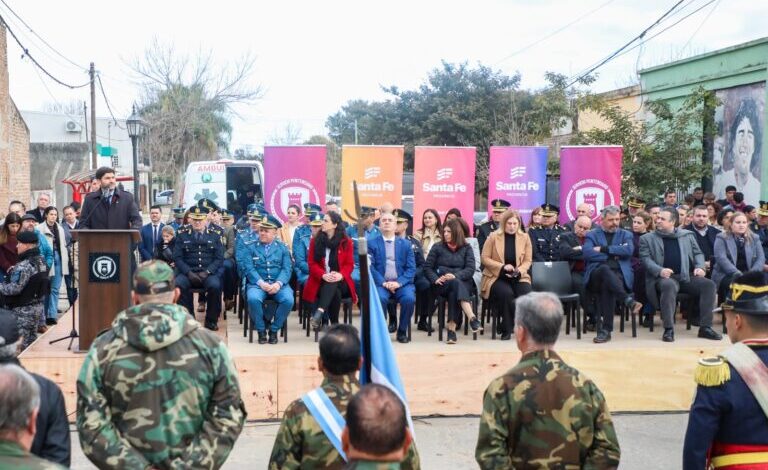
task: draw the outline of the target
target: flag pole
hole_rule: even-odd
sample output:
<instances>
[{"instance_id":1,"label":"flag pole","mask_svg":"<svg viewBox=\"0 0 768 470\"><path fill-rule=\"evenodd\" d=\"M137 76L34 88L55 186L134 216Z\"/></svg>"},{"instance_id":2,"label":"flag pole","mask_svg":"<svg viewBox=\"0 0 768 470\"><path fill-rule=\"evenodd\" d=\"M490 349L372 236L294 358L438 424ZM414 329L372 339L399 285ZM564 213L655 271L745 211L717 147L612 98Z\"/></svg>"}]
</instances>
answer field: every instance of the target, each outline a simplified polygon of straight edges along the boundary
<instances>
[{"instance_id":1,"label":"flag pole","mask_svg":"<svg viewBox=\"0 0 768 470\"><path fill-rule=\"evenodd\" d=\"M345 210L346 215L357 223L358 247L358 257L360 280L360 292L358 292L359 306L361 314L361 331L364 361L363 362L365 380L371 383L371 346L370 317L369 272L367 248L367 240L364 234L363 219L357 186L357 182L353 180L353 186L355 206L355 217Z\"/></svg>"}]
</instances>

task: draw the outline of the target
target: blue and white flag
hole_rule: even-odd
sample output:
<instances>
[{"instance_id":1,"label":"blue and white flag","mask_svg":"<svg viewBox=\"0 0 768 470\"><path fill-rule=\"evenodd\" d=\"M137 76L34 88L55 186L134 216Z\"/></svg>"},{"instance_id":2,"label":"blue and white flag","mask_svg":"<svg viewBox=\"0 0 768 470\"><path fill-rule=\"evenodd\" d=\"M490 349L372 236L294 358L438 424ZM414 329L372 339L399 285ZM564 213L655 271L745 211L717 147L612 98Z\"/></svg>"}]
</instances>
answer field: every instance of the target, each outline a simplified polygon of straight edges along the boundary
<instances>
[{"instance_id":1,"label":"blue and white flag","mask_svg":"<svg viewBox=\"0 0 768 470\"><path fill-rule=\"evenodd\" d=\"M364 362L370 361L371 378L367 376L365 363L361 370L360 377L361 384L375 383L385 386L395 393L404 404L406 415L412 435L414 430L409 407L405 395L404 389L389 333L388 326L375 283L369 271L369 297L368 295L370 318L370 358L365 357L365 335L361 333L361 340ZM368 327L363 319L362 329Z\"/></svg>"}]
</instances>

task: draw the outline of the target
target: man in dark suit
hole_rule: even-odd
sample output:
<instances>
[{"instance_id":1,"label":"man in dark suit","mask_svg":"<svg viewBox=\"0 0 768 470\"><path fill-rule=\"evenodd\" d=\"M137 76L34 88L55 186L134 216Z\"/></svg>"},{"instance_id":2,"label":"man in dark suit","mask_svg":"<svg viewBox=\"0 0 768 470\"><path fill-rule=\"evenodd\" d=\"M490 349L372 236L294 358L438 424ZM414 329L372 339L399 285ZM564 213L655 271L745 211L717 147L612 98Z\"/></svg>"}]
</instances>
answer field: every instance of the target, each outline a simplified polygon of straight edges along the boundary
<instances>
[{"instance_id":1,"label":"man in dark suit","mask_svg":"<svg viewBox=\"0 0 768 470\"><path fill-rule=\"evenodd\" d=\"M573 231L564 233L560 237L559 247L561 260L568 261L571 269L572 287L572 292L579 293L580 298L580 302L583 307L585 312L587 329L591 331L595 331L595 323L594 312L590 304L587 299L585 283L584 282L585 266L583 247L586 241L586 234L591 229L593 222L589 216L584 215L578 217L574 222Z\"/></svg>"},{"instance_id":2,"label":"man in dark suit","mask_svg":"<svg viewBox=\"0 0 768 470\"><path fill-rule=\"evenodd\" d=\"M162 228L166 225L161 222L162 212L160 205L155 205L150 208L150 222L142 227L141 232L141 241L139 245L139 249L142 262L150 260L154 257L155 248L162 238Z\"/></svg>"},{"instance_id":3,"label":"man in dark suit","mask_svg":"<svg viewBox=\"0 0 768 470\"><path fill-rule=\"evenodd\" d=\"M423 266L425 262L421 242L413 236L408 234L408 228L412 223L413 219L412 215L401 209L395 209L394 214L397 222L396 235L403 238L409 242L413 251L416 268L414 279L414 284L417 294L417 302L416 315L423 315L419 318L418 329L422 331L429 331L430 328L426 321L431 298L430 284L423 271Z\"/></svg>"},{"instance_id":4,"label":"man in dark suit","mask_svg":"<svg viewBox=\"0 0 768 470\"><path fill-rule=\"evenodd\" d=\"M583 249L586 266L584 281L587 289L597 295L597 334L593 341L598 344L610 341L613 327L613 318L616 302L621 301L636 314L641 310L642 304L635 301L631 291L633 283L633 273L630 262L634 247L632 233L619 227L620 219L620 208L616 206L606 206L601 213L602 218L601 225L587 233Z\"/></svg>"},{"instance_id":5,"label":"man in dark suit","mask_svg":"<svg viewBox=\"0 0 768 470\"><path fill-rule=\"evenodd\" d=\"M701 205L694 208L693 222L684 228L693 233L699 247L704 255L707 275L706 277L710 279L713 266L714 258L714 246L716 237L721 231L713 226L709 225L709 221L708 212L706 206Z\"/></svg>"},{"instance_id":6,"label":"man in dark suit","mask_svg":"<svg viewBox=\"0 0 768 470\"><path fill-rule=\"evenodd\" d=\"M396 219L392 213L382 213L379 219L379 229L382 235L368 241L368 252L371 259L371 273L380 297L383 312L387 312L388 299L393 298L400 304L400 321L397 327L397 342L408 343L408 326L415 307L415 291L414 280L416 271L415 258L410 242L396 235ZM396 326L390 323L390 332L394 332Z\"/></svg>"},{"instance_id":7,"label":"man in dark suit","mask_svg":"<svg viewBox=\"0 0 768 470\"><path fill-rule=\"evenodd\" d=\"M37 207L26 212L26 213L34 216L38 223L43 223L45 220L44 212L46 208L50 206L50 197L48 193L39 193L37 201Z\"/></svg>"},{"instance_id":8,"label":"man in dark suit","mask_svg":"<svg viewBox=\"0 0 768 470\"><path fill-rule=\"evenodd\" d=\"M118 189L116 184L115 169L108 167L101 167L96 172L96 177L100 182L100 189L86 195L81 212L81 229L105 229L110 230L115 229L120 230L131 229L140 230L142 222L137 205L132 194Z\"/></svg>"}]
</instances>

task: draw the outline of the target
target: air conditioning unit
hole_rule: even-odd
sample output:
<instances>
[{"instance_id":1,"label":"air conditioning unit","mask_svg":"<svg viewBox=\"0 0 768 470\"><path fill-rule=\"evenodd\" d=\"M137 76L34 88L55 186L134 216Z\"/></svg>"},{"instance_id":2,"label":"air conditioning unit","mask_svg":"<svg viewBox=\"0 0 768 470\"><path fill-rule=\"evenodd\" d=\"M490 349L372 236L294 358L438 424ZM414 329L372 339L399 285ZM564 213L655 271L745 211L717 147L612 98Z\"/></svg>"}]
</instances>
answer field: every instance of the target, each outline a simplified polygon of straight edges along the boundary
<instances>
[{"instance_id":1,"label":"air conditioning unit","mask_svg":"<svg viewBox=\"0 0 768 470\"><path fill-rule=\"evenodd\" d=\"M65 127L66 131L71 133L80 132L82 131L82 127L81 124L76 121L70 120L66 122Z\"/></svg>"}]
</instances>

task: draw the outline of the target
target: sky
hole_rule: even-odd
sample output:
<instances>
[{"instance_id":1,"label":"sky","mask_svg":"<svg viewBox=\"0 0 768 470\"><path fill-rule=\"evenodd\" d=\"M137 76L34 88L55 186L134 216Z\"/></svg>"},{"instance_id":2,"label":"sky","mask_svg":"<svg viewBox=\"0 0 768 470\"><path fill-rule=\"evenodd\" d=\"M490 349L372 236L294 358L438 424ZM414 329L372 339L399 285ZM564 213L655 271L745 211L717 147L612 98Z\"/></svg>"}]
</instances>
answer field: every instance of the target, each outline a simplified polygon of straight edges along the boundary
<instances>
[{"instance_id":1,"label":"sky","mask_svg":"<svg viewBox=\"0 0 768 470\"><path fill-rule=\"evenodd\" d=\"M94 61L115 117L126 118L141 91L128 64L141 56L153 40L172 47L179 54L209 53L219 68L231 65L247 54L255 56L255 68L248 82L263 89L263 97L252 104L236 106L230 150L250 146L255 150L285 138L289 127L303 138L325 133L324 121L351 99L381 100L387 97L380 87L394 85L404 90L419 86L442 61L485 65L508 74L521 73L523 89L543 88L546 70L575 76L623 46L672 8L679 0L508 0L476 0L472 2L422 0L377 2L355 1L219 1L135 0L128 2L96 0L0 0L0 13L29 52L49 73L69 84L87 83L86 66ZM683 0L678 10L649 32L646 39L667 28L665 32L603 66L591 90L598 92L626 86L637 81L637 70L768 36L768 2L743 0ZM10 92L20 110L41 110L49 103L89 100L88 87L72 91L45 78L8 34ZM101 95L96 98L98 116L110 115Z\"/></svg>"}]
</instances>

